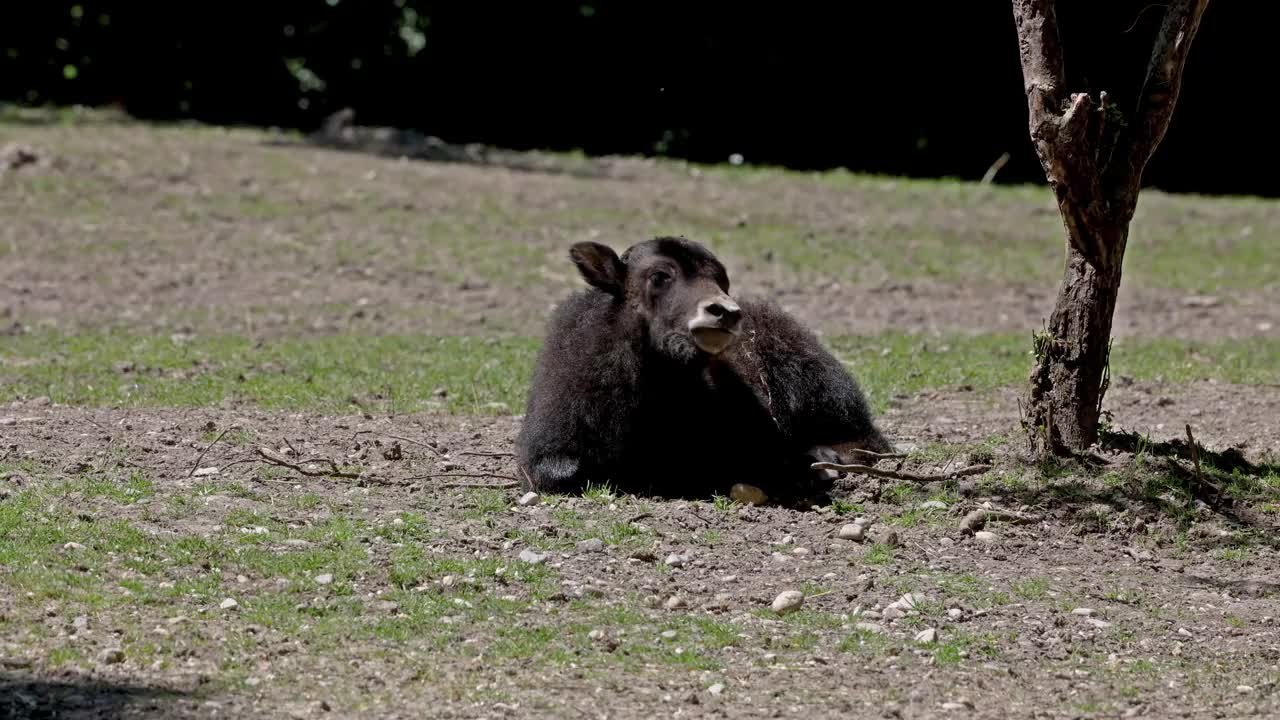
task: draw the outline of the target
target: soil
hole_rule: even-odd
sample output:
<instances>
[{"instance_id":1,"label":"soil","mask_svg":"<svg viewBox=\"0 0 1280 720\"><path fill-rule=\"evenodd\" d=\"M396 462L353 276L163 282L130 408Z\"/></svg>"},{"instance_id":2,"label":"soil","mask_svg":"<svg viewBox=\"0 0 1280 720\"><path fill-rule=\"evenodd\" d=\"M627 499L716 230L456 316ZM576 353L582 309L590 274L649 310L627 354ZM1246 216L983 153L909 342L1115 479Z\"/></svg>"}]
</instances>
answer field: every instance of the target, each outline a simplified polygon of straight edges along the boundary
<instances>
[{"instance_id":1,"label":"soil","mask_svg":"<svg viewBox=\"0 0 1280 720\"><path fill-rule=\"evenodd\" d=\"M0 496L74 479L89 471L119 475L138 468L156 483L146 503L118 504L77 491L60 496L53 509L62 517L119 518L163 540L234 536L233 512L257 512L299 530L342 516L382 529L407 510L423 515L432 532L428 553L519 566L522 549L541 552L561 592L541 595L481 577L477 596L513 593L521 609L430 628L430 636L371 640L327 651L199 600L112 606L90 617L90 632L73 632L60 609L0 588L0 714L9 717L535 717L1260 718L1280 715L1280 565L1273 526L1234 522L1198 502L1181 521L1164 513L1140 487L1107 487L1092 473L1069 471L1046 480L1008 444L993 451L1004 484L960 483L913 492L884 481L844 482L838 497L859 510L732 507L636 498L552 498L521 507L509 454L521 417L307 415L254 409L77 408L29 398L0 408L0 463L40 468L0 475ZM17 332L41 327L249 333L259 337L330 332L536 332L551 305L575 282L562 251L569 240L604 234L617 246L642 235L671 208L713 200L745 211L778 188L717 185L620 160L583 175L462 163L404 163L332 150L275 148L222 132L199 136L103 128L81 135L53 161L9 171L80 175L111 199L98 221L68 220L46 207L0 229L0 323ZM892 278L874 269L858 281L785 272L765 258L731 257L736 287L772 293L814 327L831 334L900 330L1028 333L1051 308L1052 285ZM1217 450L1235 446L1254 462L1274 462L1280 451L1280 387L1115 381L1105 403L1119 425L1171 440L1194 418L1198 440ZM534 248L537 281L501 286L456 267L407 267L398 233L372 229L380 211L424 216L480 197L493 201L491 232ZM1275 287L1216 299L1136 285L1122 293L1115 334L1202 339L1272 335L1277 331ZM888 435L904 448L1018 436L1017 389L988 393L933 391L895 401L882 420ZM191 638L167 665L101 655L135 632L168 627L181 614ZM605 196L634 217L503 227L510 205L561 210ZM291 443L302 455L364 465L359 479L264 474L256 445L288 458ZM859 209L847 194L791 191L776 200L792 213L856 225ZM289 208L269 222L245 220L241 206L185 218L175 196L266 198ZM675 654L688 624L668 643L659 632L695 618L730 627L733 642L697 644L703 663L687 665ZM990 544L959 530L961 517L984 503L1034 516L1030 523L992 521ZM384 567L394 549L363 528L376 571L359 579L358 594L373 601L395 591ZM512 629L550 628L546 656L499 653ZM576 545L602 528L633 527L636 539L592 551ZM251 634L243 681L221 684L222 662ZM780 617L768 610L779 592L810 589L802 612ZM279 578L253 576L230 586L248 607ZM108 587L134 576L116 557L95 571ZM1107 469L1120 477L1144 477L1133 456L1114 454ZM151 510L215 484L180 516ZM921 606L896 619L884 614L907 591L923 595ZM863 543L837 536L858 515L873 519ZM68 647L89 659L88 667L56 666L51 651ZM210 444L209 434L238 426L254 440ZM936 495L947 508L921 514L919 504ZM938 630L937 644L914 642L925 627ZM713 221L732 229L739 215L728 211ZM581 528L561 526L565 510L577 514ZM689 555L681 568L663 564L671 553ZM278 176L261 159L294 164ZM607 620L610 609L633 614L628 623ZM319 589L305 601L320 606L332 599ZM24 252L34 236L48 251ZM500 506L479 509L496 490Z\"/></svg>"}]
</instances>

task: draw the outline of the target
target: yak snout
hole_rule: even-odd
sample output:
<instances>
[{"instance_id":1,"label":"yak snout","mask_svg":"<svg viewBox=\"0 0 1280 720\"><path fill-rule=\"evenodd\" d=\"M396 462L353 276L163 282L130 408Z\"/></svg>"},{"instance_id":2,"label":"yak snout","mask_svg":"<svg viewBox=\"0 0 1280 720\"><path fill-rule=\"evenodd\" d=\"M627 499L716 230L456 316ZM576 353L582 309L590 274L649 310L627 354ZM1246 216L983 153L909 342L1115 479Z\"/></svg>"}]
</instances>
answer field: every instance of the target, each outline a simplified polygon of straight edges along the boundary
<instances>
[{"instance_id":1,"label":"yak snout","mask_svg":"<svg viewBox=\"0 0 1280 720\"><path fill-rule=\"evenodd\" d=\"M736 338L740 331L742 318L742 312L740 306L726 294L722 293L699 303L694 317L687 326L696 345L703 351L714 355L723 352Z\"/></svg>"}]
</instances>

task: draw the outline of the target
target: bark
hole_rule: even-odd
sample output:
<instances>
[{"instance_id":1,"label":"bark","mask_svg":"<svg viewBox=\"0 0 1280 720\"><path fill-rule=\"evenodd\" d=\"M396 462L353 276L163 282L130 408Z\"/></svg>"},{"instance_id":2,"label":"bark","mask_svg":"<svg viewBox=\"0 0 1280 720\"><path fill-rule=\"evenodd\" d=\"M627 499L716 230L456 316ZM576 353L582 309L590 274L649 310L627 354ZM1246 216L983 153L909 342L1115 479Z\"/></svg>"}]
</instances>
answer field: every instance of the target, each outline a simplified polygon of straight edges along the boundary
<instances>
[{"instance_id":1,"label":"bark","mask_svg":"<svg viewBox=\"0 0 1280 720\"><path fill-rule=\"evenodd\" d=\"M1069 454L1094 445L1107 381L1111 331L1129 225L1135 210L1144 169L1166 132L1179 93L1185 60L1208 0L1172 0L1158 32L1137 107L1129 114L1115 107L1105 91L1096 99L1084 93L1066 94L1063 50L1057 26L1054 0L1012 0L1029 113L1029 133L1058 204L1067 240L1067 260L1063 282L1047 328L1035 337L1036 363L1030 377L1027 426L1034 445L1055 454Z\"/></svg>"}]
</instances>

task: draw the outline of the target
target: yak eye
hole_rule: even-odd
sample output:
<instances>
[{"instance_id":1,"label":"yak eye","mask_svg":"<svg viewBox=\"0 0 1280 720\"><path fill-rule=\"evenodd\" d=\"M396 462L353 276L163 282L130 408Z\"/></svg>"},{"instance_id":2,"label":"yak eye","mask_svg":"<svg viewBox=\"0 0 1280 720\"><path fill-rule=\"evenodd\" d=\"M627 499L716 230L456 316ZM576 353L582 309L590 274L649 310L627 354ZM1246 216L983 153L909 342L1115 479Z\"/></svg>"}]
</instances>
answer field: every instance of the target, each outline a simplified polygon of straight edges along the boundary
<instances>
[{"instance_id":1,"label":"yak eye","mask_svg":"<svg viewBox=\"0 0 1280 720\"><path fill-rule=\"evenodd\" d=\"M650 275L650 282L655 287L663 287L671 281L671 276L664 272L658 271Z\"/></svg>"}]
</instances>

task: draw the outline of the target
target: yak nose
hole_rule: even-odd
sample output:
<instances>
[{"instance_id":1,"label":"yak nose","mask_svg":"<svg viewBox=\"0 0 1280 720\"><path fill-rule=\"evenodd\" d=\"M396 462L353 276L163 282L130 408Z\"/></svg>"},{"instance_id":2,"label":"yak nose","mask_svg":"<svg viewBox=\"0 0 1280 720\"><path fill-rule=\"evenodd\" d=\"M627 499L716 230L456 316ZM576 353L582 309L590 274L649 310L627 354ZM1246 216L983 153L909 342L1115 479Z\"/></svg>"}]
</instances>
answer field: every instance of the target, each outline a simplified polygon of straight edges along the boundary
<instances>
[{"instance_id":1,"label":"yak nose","mask_svg":"<svg viewBox=\"0 0 1280 720\"><path fill-rule=\"evenodd\" d=\"M727 330L735 330L741 321L742 315L740 307L728 297L721 297L704 303L702 309L709 315L716 318L720 326Z\"/></svg>"}]
</instances>

